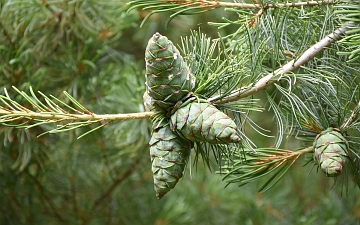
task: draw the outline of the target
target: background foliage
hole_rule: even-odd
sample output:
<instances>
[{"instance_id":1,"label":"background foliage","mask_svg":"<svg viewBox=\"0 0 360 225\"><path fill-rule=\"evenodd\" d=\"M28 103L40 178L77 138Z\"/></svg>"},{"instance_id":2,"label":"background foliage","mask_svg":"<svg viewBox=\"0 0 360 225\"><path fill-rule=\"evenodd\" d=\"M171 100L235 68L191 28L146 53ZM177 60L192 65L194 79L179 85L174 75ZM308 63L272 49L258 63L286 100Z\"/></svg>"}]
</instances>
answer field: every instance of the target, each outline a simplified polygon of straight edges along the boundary
<instances>
[{"instance_id":1,"label":"background foliage","mask_svg":"<svg viewBox=\"0 0 360 225\"><path fill-rule=\"evenodd\" d=\"M317 172L311 165L306 165L306 159L300 159L277 185L263 194L256 192L266 180L261 179L257 182L240 187L233 185L224 188L225 184L215 172L218 168L215 162L210 171L200 163L195 168L190 160L185 176L173 190L160 201L155 199L149 154L148 144L150 132L150 120L133 120L108 125L81 138L76 138L93 127L86 127L62 133L49 134L36 138L40 134L53 127L45 125L30 129L15 129L11 127L0 126L1 143L0 151L0 224L226 224L360 224L360 204L359 191L351 182L349 193L341 192L342 185L333 185L334 181ZM30 86L47 94L58 96L65 90L90 110L97 113L129 113L143 111L142 98L144 91L144 50L148 39L157 31L165 35L176 44L181 44L180 37L190 36L190 30L199 30L216 39L219 31L223 36L235 34L245 14L239 10L231 12L220 9L197 15L175 17L165 30L164 23L171 13L155 14L139 29L141 22L148 12L139 10L127 11L127 1L93 1L43 0L39 1L1 0L0 5L0 87L7 88L10 96L20 103L27 104L10 86L15 86L27 92ZM308 9L302 8L272 11L263 16L278 22L264 24L255 33L257 38L249 48L255 49L264 44L268 52L267 59L259 64L251 63L253 75L271 71L279 67L279 61L286 62L289 56L284 50L298 55L322 37L334 30L333 7L325 6ZM272 111L252 112L254 121L267 129L275 131ZM268 138L251 131L247 135L260 146L272 146L276 138ZM322 59L336 54L336 50L324 53L324 58L315 60L314 64L324 65ZM225 15L228 20L233 22L221 30L217 29ZM266 105L266 94L260 93L254 97L261 99L259 105ZM290 139L288 147L295 148L300 145L296 140ZM301 38L295 34L301 29L305 30L307 35ZM276 93L276 88L269 88L266 93ZM208 21L217 22L217 26L209 25ZM257 40L268 38L265 44ZM234 41L234 49L238 47Z\"/></svg>"}]
</instances>

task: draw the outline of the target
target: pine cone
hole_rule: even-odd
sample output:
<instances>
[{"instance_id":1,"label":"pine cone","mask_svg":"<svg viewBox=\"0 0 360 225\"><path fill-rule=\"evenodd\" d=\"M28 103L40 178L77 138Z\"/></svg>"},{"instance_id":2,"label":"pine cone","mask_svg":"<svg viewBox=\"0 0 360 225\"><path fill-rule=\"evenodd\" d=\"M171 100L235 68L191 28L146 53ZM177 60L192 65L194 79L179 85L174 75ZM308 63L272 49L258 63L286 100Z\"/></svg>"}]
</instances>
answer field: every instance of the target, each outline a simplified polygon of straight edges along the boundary
<instances>
[{"instance_id":1,"label":"pine cone","mask_svg":"<svg viewBox=\"0 0 360 225\"><path fill-rule=\"evenodd\" d=\"M176 135L167 125L160 128L155 129L152 135L150 142L150 153L152 164L152 170L154 178L154 188L158 199L162 198L163 196L173 188L174 188L179 179L183 176L183 172L189 155L192 147L192 143L188 141L184 140Z\"/></svg>"},{"instance_id":2,"label":"pine cone","mask_svg":"<svg viewBox=\"0 0 360 225\"><path fill-rule=\"evenodd\" d=\"M346 140L337 128L328 128L322 132L315 138L314 145L314 160L321 168L324 173L329 177L335 177L341 174L343 168L345 164L348 153L348 145Z\"/></svg>"},{"instance_id":3,"label":"pine cone","mask_svg":"<svg viewBox=\"0 0 360 225\"><path fill-rule=\"evenodd\" d=\"M150 97L152 97L155 109L161 109L166 110L175 105L178 101L187 96L194 86L194 77L190 72L189 68L182 57L179 52L170 40L166 37L156 32L149 41L145 52L146 70L146 83Z\"/></svg>"},{"instance_id":4,"label":"pine cone","mask_svg":"<svg viewBox=\"0 0 360 225\"><path fill-rule=\"evenodd\" d=\"M196 102L190 100L186 102L178 109L175 112L171 117L171 121L170 126L177 134L185 139L195 142L200 141L205 141L214 144L222 144L235 143L240 142L240 138L237 132L237 127L233 120L226 115L215 107L204 101Z\"/></svg>"}]
</instances>

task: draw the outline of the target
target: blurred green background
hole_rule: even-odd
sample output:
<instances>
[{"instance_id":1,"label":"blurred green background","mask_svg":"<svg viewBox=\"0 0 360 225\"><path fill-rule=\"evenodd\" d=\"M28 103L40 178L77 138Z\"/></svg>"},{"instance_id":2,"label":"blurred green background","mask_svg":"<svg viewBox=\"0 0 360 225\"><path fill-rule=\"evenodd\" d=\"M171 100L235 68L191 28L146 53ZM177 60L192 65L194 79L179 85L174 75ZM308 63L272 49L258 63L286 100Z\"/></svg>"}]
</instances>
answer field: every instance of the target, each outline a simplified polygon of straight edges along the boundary
<instances>
[{"instance_id":1,"label":"blurred green background","mask_svg":"<svg viewBox=\"0 0 360 225\"><path fill-rule=\"evenodd\" d=\"M161 200L155 199L148 145L151 124L149 120L141 120L113 123L82 138L76 138L91 128L86 127L64 133L48 134L37 139L36 136L52 127L46 125L27 130L21 130L0 126L0 223L5 225L32 224L150 224L158 225L179 224L353 224L360 224L360 203L359 190L350 184L348 193L341 190L341 185L333 185L333 180L327 178L310 165L305 166L305 160L301 158L276 186L263 194L256 192L267 179L241 187L231 185L225 188L226 183L221 181L221 176L215 173L218 168L215 162L210 172L200 161L197 167L193 166L194 154L188 164L185 177ZM165 35L176 44L180 44L180 38L189 35L191 29L202 31L211 37L217 37L217 33L231 34L238 27L228 27L220 31L215 27L208 25L208 21L220 21L223 16L236 19L236 15L220 9L195 16L178 16L165 29L164 24L169 14L154 15L139 29L140 22L148 13L136 10L126 13L127 1L61 0L0 0L0 93L4 94L3 88L7 89L10 95L20 103L25 103L10 86L14 86L28 93L29 87L65 99L60 93L67 91L89 109L96 113L126 113L143 111L142 96L144 89L144 51L148 40L156 31ZM273 120L270 111L252 115L264 128L272 129ZM261 146L271 146L275 141L252 133L248 134Z\"/></svg>"}]
</instances>

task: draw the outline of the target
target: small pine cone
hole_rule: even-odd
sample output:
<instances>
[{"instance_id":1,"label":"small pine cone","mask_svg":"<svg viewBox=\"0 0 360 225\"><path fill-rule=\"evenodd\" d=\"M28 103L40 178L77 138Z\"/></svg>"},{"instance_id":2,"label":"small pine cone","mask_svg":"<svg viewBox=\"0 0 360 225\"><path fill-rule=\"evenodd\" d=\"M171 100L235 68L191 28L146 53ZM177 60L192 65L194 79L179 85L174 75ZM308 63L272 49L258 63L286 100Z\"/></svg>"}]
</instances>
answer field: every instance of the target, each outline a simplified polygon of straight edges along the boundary
<instances>
[{"instance_id":1,"label":"small pine cone","mask_svg":"<svg viewBox=\"0 0 360 225\"><path fill-rule=\"evenodd\" d=\"M146 83L149 95L153 98L153 102L155 109L161 109L166 110L175 105L178 101L187 96L194 86L194 80L195 80L183 58L170 40L166 37L156 32L149 41L145 52L146 72Z\"/></svg>"},{"instance_id":2,"label":"small pine cone","mask_svg":"<svg viewBox=\"0 0 360 225\"><path fill-rule=\"evenodd\" d=\"M346 140L337 128L328 128L322 132L315 138L314 145L314 160L321 168L324 173L329 177L335 177L340 175L344 166L346 162L346 159L348 155L348 145Z\"/></svg>"},{"instance_id":3,"label":"small pine cone","mask_svg":"<svg viewBox=\"0 0 360 225\"><path fill-rule=\"evenodd\" d=\"M168 192L175 187L179 179L183 176L183 172L191 149L193 144L192 143L177 136L167 125L160 128L155 129L149 142L150 146L150 153L152 164L152 169L154 180L154 188L156 193L156 197L160 199Z\"/></svg>"},{"instance_id":4,"label":"small pine cone","mask_svg":"<svg viewBox=\"0 0 360 225\"><path fill-rule=\"evenodd\" d=\"M240 138L237 132L237 127L233 120L226 115L215 107L204 101L196 102L189 100L183 104L180 108L175 111L171 117L171 121L170 126L177 134L185 139L195 142L201 141L205 141L214 144L222 144L235 143L240 142Z\"/></svg>"}]
</instances>

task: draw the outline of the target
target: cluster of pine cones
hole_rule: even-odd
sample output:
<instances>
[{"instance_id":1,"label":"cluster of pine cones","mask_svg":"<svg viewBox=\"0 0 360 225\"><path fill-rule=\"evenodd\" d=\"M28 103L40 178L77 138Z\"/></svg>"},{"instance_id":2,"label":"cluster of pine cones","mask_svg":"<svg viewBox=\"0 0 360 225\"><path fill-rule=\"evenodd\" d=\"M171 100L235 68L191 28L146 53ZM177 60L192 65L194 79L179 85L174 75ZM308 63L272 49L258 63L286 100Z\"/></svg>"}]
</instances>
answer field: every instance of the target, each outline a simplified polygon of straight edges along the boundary
<instances>
[{"instance_id":1,"label":"cluster of pine cones","mask_svg":"<svg viewBox=\"0 0 360 225\"><path fill-rule=\"evenodd\" d=\"M149 41L145 52L146 72L146 91L144 95L144 104L147 109L164 115L162 120L153 120L153 128L151 140L149 141L155 192L158 199L162 197L174 187L182 176L191 150L196 142L207 142L211 144L225 144L241 142L237 131L237 127L233 120L207 101L192 93L195 86L195 78L178 50L168 38L156 32ZM329 128L319 134L314 140L314 160L328 177L335 177L340 175L348 156L348 144L339 129Z\"/></svg>"},{"instance_id":2,"label":"cluster of pine cones","mask_svg":"<svg viewBox=\"0 0 360 225\"><path fill-rule=\"evenodd\" d=\"M183 174L188 157L195 142L207 142L213 144L224 144L241 142L237 131L237 127L233 120L207 101L196 96L192 92L195 85L195 78L178 50L168 38L156 32L149 41L145 52L146 72L146 91L144 95L144 102L147 109L160 113L166 118L153 123L153 130L150 142L150 153L152 164L152 170L154 178L154 188L158 199L161 198L174 187Z\"/></svg>"}]
</instances>

